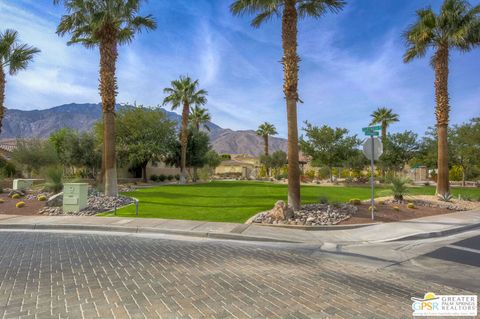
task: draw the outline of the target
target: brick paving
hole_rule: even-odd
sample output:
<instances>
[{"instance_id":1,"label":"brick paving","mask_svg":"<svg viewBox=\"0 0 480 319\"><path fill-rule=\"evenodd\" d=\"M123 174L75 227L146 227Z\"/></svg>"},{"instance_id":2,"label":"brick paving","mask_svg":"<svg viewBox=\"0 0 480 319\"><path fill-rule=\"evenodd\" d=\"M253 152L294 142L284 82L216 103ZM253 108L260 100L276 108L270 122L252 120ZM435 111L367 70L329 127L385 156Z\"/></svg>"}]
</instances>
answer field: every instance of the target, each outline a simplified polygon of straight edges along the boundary
<instances>
[{"instance_id":1,"label":"brick paving","mask_svg":"<svg viewBox=\"0 0 480 319\"><path fill-rule=\"evenodd\" d=\"M443 294L462 292L456 289L418 280L370 266L357 260L322 254L308 254L270 247L211 241L194 242L130 236L28 232L0 232L0 318L296 318L411 318L411 296L421 296L428 291Z\"/></svg>"}]
</instances>

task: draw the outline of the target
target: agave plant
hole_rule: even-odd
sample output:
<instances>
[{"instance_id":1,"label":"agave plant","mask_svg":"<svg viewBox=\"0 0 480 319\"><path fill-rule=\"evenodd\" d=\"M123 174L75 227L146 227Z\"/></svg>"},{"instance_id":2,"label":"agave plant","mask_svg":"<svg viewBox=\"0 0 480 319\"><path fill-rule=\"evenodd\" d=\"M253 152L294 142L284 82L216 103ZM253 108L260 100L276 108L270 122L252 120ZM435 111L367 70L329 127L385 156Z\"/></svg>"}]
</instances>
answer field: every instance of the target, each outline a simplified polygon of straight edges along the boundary
<instances>
[{"instance_id":1,"label":"agave plant","mask_svg":"<svg viewBox=\"0 0 480 319\"><path fill-rule=\"evenodd\" d=\"M390 187L393 193L395 202L396 201L403 201L404 197L404 196L408 191L407 184L411 181L407 178L403 177L392 177L391 179L390 177L390 182L391 186Z\"/></svg>"},{"instance_id":2,"label":"agave plant","mask_svg":"<svg viewBox=\"0 0 480 319\"><path fill-rule=\"evenodd\" d=\"M451 193L447 192L443 194L438 194L438 197L440 201L449 202L453 199L453 195Z\"/></svg>"}]
</instances>

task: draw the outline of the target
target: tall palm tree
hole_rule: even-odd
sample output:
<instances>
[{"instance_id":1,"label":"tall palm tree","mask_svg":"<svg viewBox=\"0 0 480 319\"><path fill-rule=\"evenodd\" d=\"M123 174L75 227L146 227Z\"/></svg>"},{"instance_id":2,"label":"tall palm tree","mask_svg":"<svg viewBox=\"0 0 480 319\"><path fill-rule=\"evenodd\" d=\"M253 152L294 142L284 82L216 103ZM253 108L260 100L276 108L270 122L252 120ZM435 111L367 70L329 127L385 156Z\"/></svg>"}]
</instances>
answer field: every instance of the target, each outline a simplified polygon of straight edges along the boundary
<instances>
[{"instance_id":1,"label":"tall palm tree","mask_svg":"<svg viewBox=\"0 0 480 319\"><path fill-rule=\"evenodd\" d=\"M407 45L407 50L404 56L404 62L407 63L416 58L424 57L431 47L434 51L431 64L435 72L435 90L436 108L435 112L437 124L438 152L437 194L445 194L449 191L447 135L450 109L448 86L450 50L455 49L468 52L473 46L471 35L480 32L478 21L478 15L480 11L480 4L473 8L466 0L445 0L438 15L430 8L422 9L417 11L417 20L404 34Z\"/></svg>"},{"instance_id":2,"label":"tall palm tree","mask_svg":"<svg viewBox=\"0 0 480 319\"><path fill-rule=\"evenodd\" d=\"M186 157L188 141L188 123L190 107L193 106L201 106L206 104L207 100L207 91L198 88L199 83L198 80L193 81L189 76L180 76L180 78L171 82L171 87L164 89L164 93L168 95L164 98L163 105L171 104L172 110L182 106L182 120L180 133L181 155L181 163L180 167L181 171L181 176L180 183L186 183Z\"/></svg>"},{"instance_id":3,"label":"tall palm tree","mask_svg":"<svg viewBox=\"0 0 480 319\"><path fill-rule=\"evenodd\" d=\"M391 124L399 121L399 117L398 114L394 113L392 109L389 109L385 107L380 107L371 114L372 119L370 125L379 124L380 124L382 128L381 132L382 136L382 141L385 142L387 135L387 129L390 125Z\"/></svg>"},{"instance_id":4,"label":"tall palm tree","mask_svg":"<svg viewBox=\"0 0 480 319\"><path fill-rule=\"evenodd\" d=\"M300 59L297 53L297 33L298 17L303 18L308 17L319 18L328 11L335 13L339 12L343 8L346 3L342 0L235 0L232 4L230 8L234 15L249 14L255 14L256 16L251 23L253 27L258 27L264 22L275 16L282 17L282 35L283 57L281 61L284 71L284 83L283 90L286 98L288 129L288 204L294 209L300 209L300 175L298 141L297 104L299 100L298 89L298 77L299 63Z\"/></svg>"},{"instance_id":5,"label":"tall palm tree","mask_svg":"<svg viewBox=\"0 0 480 319\"><path fill-rule=\"evenodd\" d=\"M40 50L32 46L20 43L17 31L8 29L0 33L0 134L1 132L3 119L5 114L5 108L4 104L5 100L6 74L6 70L12 76L17 74L18 72L27 68L29 63L33 60L34 55L40 52Z\"/></svg>"},{"instance_id":6,"label":"tall palm tree","mask_svg":"<svg viewBox=\"0 0 480 319\"><path fill-rule=\"evenodd\" d=\"M100 80L99 87L102 103L104 128L103 149L104 187L106 196L117 196L118 192L117 185L115 142L115 111L117 90L116 69L116 63L118 55L118 46L130 43L136 34L145 29L156 29L156 23L151 15L143 16L138 15L142 0L53 0L57 4L63 1L67 14L62 17L56 33L63 37L66 33L71 33L71 37L67 45L80 43L88 48L99 47L100 57Z\"/></svg>"},{"instance_id":7,"label":"tall palm tree","mask_svg":"<svg viewBox=\"0 0 480 319\"><path fill-rule=\"evenodd\" d=\"M208 131L210 131L210 127L206 124L211 120L211 116L206 108L199 107L197 104L195 107L191 107L189 116L189 120L190 122L197 131L199 131L202 124L204 128Z\"/></svg>"},{"instance_id":8,"label":"tall palm tree","mask_svg":"<svg viewBox=\"0 0 480 319\"><path fill-rule=\"evenodd\" d=\"M258 128L256 132L257 135L263 137L264 141L264 152L265 156L269 156L269 136L277 135L278 134L274 125L270 123L266 122L263 122Z\"/></svg>"}]
</instances>

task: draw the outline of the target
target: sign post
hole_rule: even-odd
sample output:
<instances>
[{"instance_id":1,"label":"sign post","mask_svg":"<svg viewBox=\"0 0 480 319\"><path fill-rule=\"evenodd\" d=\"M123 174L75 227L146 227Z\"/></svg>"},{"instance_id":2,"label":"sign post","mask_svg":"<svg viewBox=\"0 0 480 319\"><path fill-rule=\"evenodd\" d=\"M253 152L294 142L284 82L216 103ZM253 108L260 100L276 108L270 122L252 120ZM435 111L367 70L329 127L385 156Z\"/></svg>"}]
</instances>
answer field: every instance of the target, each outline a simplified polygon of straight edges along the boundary
<instances>
[{"instance_id":1,"label":"sign post","mask_svg":"<svg viewBox=\"0 0 480 319\"><path fill-rule=\"evenodd\" d=\"M379 136L379 130L381 130L381 126L374 126L372 127L368 127L361 129L365 134L370 137L363 145L363 152L366 157L370 159L371 169L371 176L370 180L371 184L371 211L372 221L375 217L374 212L375 208L374 193L375 182L374 175L374 160L378 160L383 152L383 147L382 143L380 139L373 137L375 136Z\"/></svg>"}]
</instances>

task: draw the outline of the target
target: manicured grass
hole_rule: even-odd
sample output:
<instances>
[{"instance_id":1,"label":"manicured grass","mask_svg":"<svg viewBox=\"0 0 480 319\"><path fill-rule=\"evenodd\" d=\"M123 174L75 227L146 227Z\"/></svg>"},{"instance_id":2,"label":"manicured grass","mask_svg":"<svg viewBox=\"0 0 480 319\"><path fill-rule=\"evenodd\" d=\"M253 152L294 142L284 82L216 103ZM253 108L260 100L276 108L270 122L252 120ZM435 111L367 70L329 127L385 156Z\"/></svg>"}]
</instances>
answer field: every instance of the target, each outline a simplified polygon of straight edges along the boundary
<instances>
[{"instance_id":1,"label":"manicured grass","mask_svg":"<svg viewBox=\"0 0 480 319\"><path fill-rule=\"evenodd\" d=\"M287 200L287 186L265 182L231 181L232 182L221 181L202 184L175 185L152 187L125 194L139 199L139 217L150 217L172 219L180 219L243 223L255 213L272 208L275 202L280 199ZM346 202L353 198L368 199L370 195L370 189L367 185L350 187L336 186L302 186L302 203L317 203L321 197L327 197L330 202ZM409 189L411 195L428 194L433 195L435 191L434 187L417 187ZM117 211L117 216L131 217L135 216L135 206L131 205ZM480 189L453 189L452 193L456 196L460 193L480 197ZM387 188L377 188L376 196L387 196L391 191Z\"/></svg>"}]
</instances>

